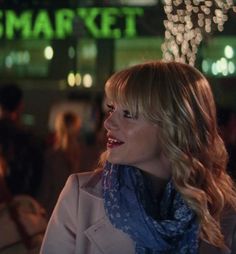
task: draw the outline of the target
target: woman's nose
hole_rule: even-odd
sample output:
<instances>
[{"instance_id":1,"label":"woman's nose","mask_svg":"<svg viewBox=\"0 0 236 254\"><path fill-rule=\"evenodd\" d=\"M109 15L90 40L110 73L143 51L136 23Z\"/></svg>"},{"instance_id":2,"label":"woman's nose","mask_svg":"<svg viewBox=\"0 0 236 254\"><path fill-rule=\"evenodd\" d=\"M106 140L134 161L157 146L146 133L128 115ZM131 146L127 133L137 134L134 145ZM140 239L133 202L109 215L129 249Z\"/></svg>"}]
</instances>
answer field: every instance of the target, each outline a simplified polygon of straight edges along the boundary
<instances>
[{"instance_id":1,"label":"woman's nose","mask_svg":"<svg viewBox=\"0 0 236 254\"><path fill-rule=\"evenodd\" d=\"M104 126L106 130L110 130L118 128L118 124L117 117L114 112L112 113L108 116L104 122Z\"/></svg>"}]
</instances>

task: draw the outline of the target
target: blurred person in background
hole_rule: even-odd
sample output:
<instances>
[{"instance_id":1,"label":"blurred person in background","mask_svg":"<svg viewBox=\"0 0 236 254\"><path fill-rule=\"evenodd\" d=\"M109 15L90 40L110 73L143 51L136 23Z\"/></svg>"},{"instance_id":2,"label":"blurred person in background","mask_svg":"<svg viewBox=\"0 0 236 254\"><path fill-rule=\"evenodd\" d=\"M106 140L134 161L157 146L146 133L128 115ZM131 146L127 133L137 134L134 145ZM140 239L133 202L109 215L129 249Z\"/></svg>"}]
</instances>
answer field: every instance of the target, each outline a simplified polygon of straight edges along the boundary
<instances>
[{"instance_id":1,"label":"blurred person in background","mask_svg":"<svg viewBox=\"0 0 236 254\"><path fill-rule=\"evenodd\" d=\"M69 175L73 173L80 172L84 170L81 165L82 161L87 158L83 158L83 153L79 138L81 126L81 119L75 112L71 111L63 111L65 112L58 113L55 120L55 124L54 141L51 147L49 147L45 154L43 174L42 184L40 193L39 198L42 203L46 209L49 215L50 215L60 193Z\"/></svg>"},{"instance_id":2,"label":"blurred person in background","mask_svg":"<svg viewBox=\"0 0 236 254\"><path fill-rule=\"evenodd\" d=\"M107 149L101 158L102 167L95 171L83 174L74 174L70 176L57 202L49 223L41 250L41 254L70 254L74 253L83 254L118 254L123 253L134 254L154 253L183 254L236 254L236 195L234 183L226 171L227 153L223 142L218 133L215 104L212 92L208 81L198 70L191 66L184 63L155 61L134 66L116 73L109 78L105 86L108 114L104 124L107 131Z\"/></svg>"},{"instance_id":3,"label":"blurred person in background","mask_svg":"<svg viewBox=\"0 0 236 254\"><path fill-rule=\"evenodd\" d=\"M42 243L43 237L47 224L46 214L44 209L35 199L28 195L13 195L9 189L6 182L6 177L8 166L8 164L2 152L3 150L0 144L0 226L0 254L28 254L39 253L40 247Z\"/></svg>"},{"instance_id":4,"label":"blurred person in background","mask_svg":"<svg viewBox=\"0 0 236 254\"><path fill-rule=\"evenodd\" d=\"M232 109L227 107L222 107L218 106L217 109L218 124L219 124L220 133L224 142L228 153L229 158L228 159L228 164L227 168L229 173L236 182L236 114L235 110Z\"/></svg>"},{"instance_id":5,"label":"blurred person in background","mask_svg":"<svg viewBox=\"0 0 236 254\"><path fill-rule=\"evenodd\" d=\"M55 122L55 137L54 150L57 151L62 151L66 158L68 162L71 172L78 172L80 167L80 161L78 160L79 144L79 135L81 127L81 120L79 116L72 112L66 112L58 115Z\"/></svg>"},{"instance_id":6,"label":"blurred person in background","mask_svg":"<svg viewBox=\"0 0 236 254\"><path fill-rule=\"evenodd\" d=\"M0 144L2 148L2 153L7 163L6 182L12 194L12 195L19 194L27 194L35 197L38 192L41 179L43 156L42 158L43 150L43 146L39 139L28 129L21 124L21 117L24 107L23 96L23 92L17 84L11 83L13 84L2 84L0 87L0 110L1 114L0 119Z\"/></svg>"}]
</instances>

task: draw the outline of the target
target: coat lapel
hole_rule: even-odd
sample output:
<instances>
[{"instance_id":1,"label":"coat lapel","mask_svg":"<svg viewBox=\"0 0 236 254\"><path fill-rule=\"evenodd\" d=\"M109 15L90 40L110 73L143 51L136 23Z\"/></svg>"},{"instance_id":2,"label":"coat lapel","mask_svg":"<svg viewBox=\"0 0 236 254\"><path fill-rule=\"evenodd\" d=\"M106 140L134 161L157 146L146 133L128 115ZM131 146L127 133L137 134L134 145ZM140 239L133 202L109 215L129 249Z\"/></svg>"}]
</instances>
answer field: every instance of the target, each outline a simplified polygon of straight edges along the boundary
<instances>
[{"instance_id":1,"label":"coat lapel","mask_svg":"<svg viewBox=\"0 0 236 254\"><path fill-rule=\"evenodd\" d=\"M85 233L91 242L96 245L99 250L102 252L100 253L109 254L114 254L127 253L131 254L134 253L134 246L133 242L129 237L128 235L117 229L113 227L107 218L108 217L104 217L90 227L85 231Z\"/></svg>"}]
</instances>

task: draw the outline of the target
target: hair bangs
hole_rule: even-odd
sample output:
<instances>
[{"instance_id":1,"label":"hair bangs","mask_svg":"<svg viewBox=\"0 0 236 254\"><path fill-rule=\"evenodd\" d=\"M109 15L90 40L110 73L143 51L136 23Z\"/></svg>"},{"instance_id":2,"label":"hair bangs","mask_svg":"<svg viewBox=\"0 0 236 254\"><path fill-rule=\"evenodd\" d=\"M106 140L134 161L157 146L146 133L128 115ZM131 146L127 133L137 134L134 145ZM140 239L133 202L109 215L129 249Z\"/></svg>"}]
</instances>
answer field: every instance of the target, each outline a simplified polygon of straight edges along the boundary
<instances>
[{"instance_id":1,"label":"hair bangs","mask_svg":"<svg viewBox=\"0 0 236 254\"><path fill-rule=\"evenodd\" d=\"M132 115L136 117L141 113L144 111L143 92L140 88L139 82L137 80L137 75L130 75L133 73L128 69L127 69L114 74L111 77L106 83L105 88L106 95L108 100L109 100L113 103L116 103L120 105L126 109L129 110Z\"/></svg>"}]
</instances>

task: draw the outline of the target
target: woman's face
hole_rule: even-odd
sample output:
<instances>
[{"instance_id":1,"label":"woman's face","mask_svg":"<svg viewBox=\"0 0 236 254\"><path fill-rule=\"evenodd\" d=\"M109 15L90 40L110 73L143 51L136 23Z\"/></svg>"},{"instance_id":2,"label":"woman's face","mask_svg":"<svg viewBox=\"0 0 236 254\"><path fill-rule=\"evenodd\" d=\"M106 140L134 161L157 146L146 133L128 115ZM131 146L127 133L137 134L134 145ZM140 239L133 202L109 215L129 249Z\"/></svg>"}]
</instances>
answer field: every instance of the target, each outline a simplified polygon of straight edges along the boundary
<instances>
[{"instance_id":1,"label":"woman's face","mask_svg":"<svg viewBox=\"0 0 236 254\"><path fill-rule=\"evenodd\" d=\"M108 161L114 164L122 164L134 166L146 172L159 177L168 178L170 174L168 163L163 154L161 145L158 138L159 132L157 125L147 120L141 115L137 117L131 115L131 113L126 109L114 103L107 103L108 111L108 116L104 123L104 125L107 131L107 145Z\"/></svg>"}]
</instances>

